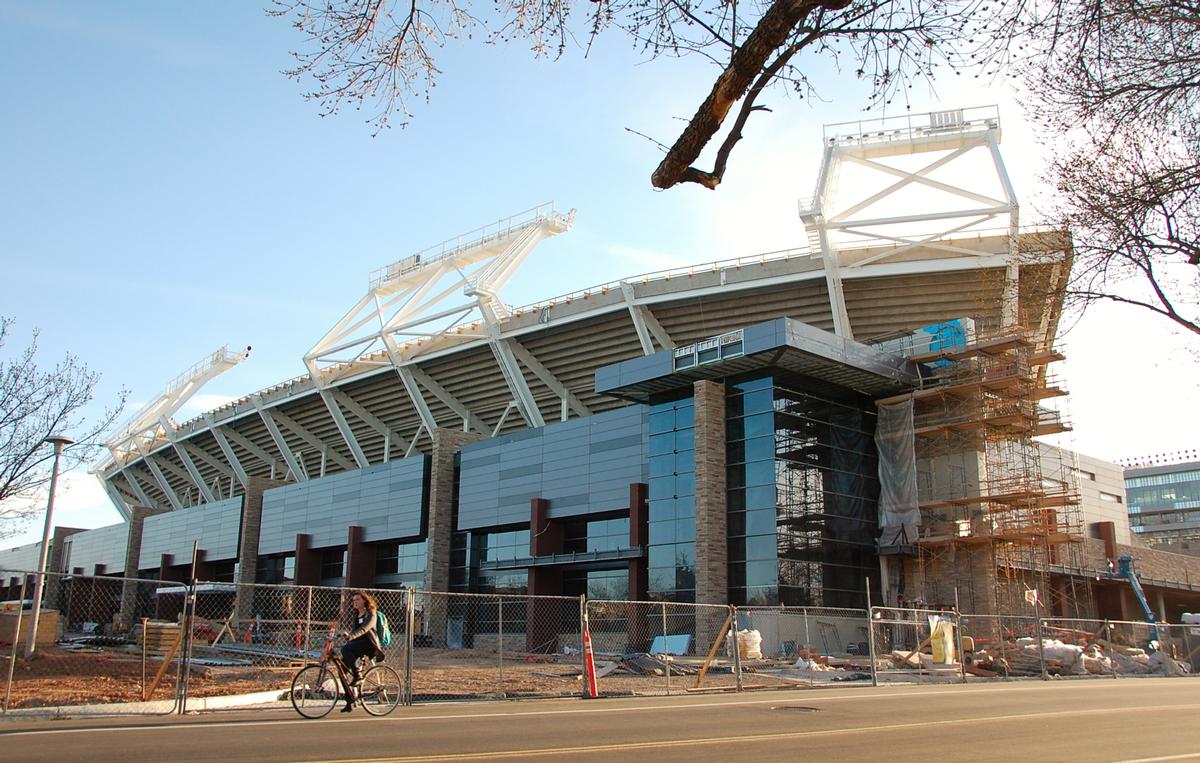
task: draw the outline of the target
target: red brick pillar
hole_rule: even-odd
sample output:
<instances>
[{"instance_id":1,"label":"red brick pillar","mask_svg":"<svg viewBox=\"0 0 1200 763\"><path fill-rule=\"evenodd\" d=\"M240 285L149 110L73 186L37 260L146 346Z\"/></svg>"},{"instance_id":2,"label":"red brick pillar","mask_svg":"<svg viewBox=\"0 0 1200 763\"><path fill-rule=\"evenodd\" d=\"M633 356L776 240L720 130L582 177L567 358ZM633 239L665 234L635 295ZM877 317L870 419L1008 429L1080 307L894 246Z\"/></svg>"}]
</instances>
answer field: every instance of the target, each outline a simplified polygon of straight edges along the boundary
<instances>
[{"instance_id":1,"label":"red brick pillar","mask_svg":"<svg viewBox=\"0 0 1200 763\"><path fill-rule=\"evenodd\" d=\"M375 547L364 542L365 528L358 526L349 526L348 531L346 568L345 573L345 586L349 588L369 588L373 586L374 580L376 553Z\"/></svg>"},{"instance_id":2,"label":"red brick pillar","mask_svg":"<svg viewBox=\"0 0 1200 763\"><path fill-rule=\"evenodd\" d=\"M528 651L539 652L557 651L560 628L560 602L531 599L527 610L526 647ZM544 557L562 553L564 534L561 523L548 518L549 500L534 497L531 502L530 537L530 554L534 557ZM559 567L534 566L528 570L528 591L531 596L557 596L562 594L562 573Z\"/></svg>"},{"instance_id":3,"label":"red brick pillar","mask_svg":"<svg viewBox=\"0 0 1200 763\"><path fill-rule=\"evenodd\" d=\"M311 549L311 535L301 533L296 535L294 582L296 586L317 586L320 582L320 575L321 557L320 552Z\"/></svg>"}]
</instances>

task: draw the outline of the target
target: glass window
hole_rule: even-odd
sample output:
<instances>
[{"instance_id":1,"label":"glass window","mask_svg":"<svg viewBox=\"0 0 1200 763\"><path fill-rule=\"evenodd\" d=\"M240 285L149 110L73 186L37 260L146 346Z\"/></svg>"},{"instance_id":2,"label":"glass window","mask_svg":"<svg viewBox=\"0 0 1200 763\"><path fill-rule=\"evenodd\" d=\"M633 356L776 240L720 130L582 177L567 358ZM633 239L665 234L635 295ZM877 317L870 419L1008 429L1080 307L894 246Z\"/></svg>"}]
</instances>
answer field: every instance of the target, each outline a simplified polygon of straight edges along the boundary
<instances>
[{"instance_id":1,"label":"glass window","mask_svg":"<svg viewBox=\"0 0 1200 763\"><path fill-rule=\"evenodd\" d=\"M675 474L675 456L673 453L661 455L651 457L649 464L649 477L654 477L669 476Z\"/></svg>"},{"instance_id":2,"label":"glass window","mask_svg":"<svg viewBox=\"0 0 1200 763\"><path fill-rule=\"evenodd\" d=\"M774 415L771 413L761 413L748 416L744 419L744 435L746 439L763 436L773 435L774 431Z\"/></svg>"},{"instance_id":3,"label":"glass window","mask_svg":"<svg viewBox=\"0 0 1200 763\"><path fill-rule=\"evenodd\" d=\"M675 449L674 445L675 437L673 432L662 433L664 434L650 435L649 440L650 456L670 454L673 453Z\"/></svg>"},{"instance_id":4,"label":"glass window","mask_svg":"<svg viewBox=\"0 0 1200 763\"><path fill-rule=\"evenodd\" d=\"M773 535L763 535L761 536L750 536L745 539L746 553L746 559L753 561L775 560L777 558L776 545L776 537Z\"/></svg>"},{"instance_id":5,"label":"glass window","mask_svg":"<svg viewBox=\"0 0 1200 763\"><path fill-rule=\"evenodd\" d=\"M665 410L651 412L648 418L649 428L649 433L654 434L668 432L675 428L676 415L674 409L669 409Z\"/></svg>"}]
</instances>

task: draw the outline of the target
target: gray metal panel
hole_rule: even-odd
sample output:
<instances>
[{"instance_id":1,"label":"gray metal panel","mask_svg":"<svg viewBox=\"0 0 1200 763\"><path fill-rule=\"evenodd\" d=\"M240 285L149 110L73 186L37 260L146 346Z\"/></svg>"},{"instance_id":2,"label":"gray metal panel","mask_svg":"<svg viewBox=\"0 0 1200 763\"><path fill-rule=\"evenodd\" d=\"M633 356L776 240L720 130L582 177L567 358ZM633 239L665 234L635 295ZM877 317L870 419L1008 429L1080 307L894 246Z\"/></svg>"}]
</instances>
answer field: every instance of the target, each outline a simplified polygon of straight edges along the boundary
<instances>
[{"instance_id":1,"label":"gray metal panel","mask_svg":"<svg viewBox=\"0 0 1200 763\"><path fill-rule=\"evenodd\" d=\"M138 567L143 570L159 568L162 554L173 554L175 564L190 564L193 542L197 542L200 549L204 550L208 561L235 559L237 555L237 543L241 520L242 496L147 517L144 523Z\"/></svg>"},{"instance_id":2,"label":"gray metal panel","mask_svg":"<svg viewBox=\"0 0 1200 763\"><path fill-rule=\"evenodd\" d=\"M107 574L123 574L126 557L129 526L126 522L72 534L69 538L70 553L65 565L67 569L83 568L84 574L92 574L96 564L105 565Z\"/></svg>"},{"instance_id":3,"label":"gray metal panel","mask_svg":"<svg viewBox=\"0 0 1200 763\"><path fill-rule=\"evenodd\" d=\"M550 501L549 517L566 517L606 511L627 507L629 484L648 480L648 408L635 405L497 438L464 446L461 460L458 529L464 530L530 522L530 499L541 497Z\"/></svg>"},{"instance_id":4,"label":"gray metal panel","mask_svg":"<svg viewBox=\"0 0 1200 763\"><path fill-rule=\"evenodd\" d=\"M264 492L258 554L286 553L295 550L295 537L299 532L312 535L311 546L317 548L346 545L349 526L356 525L364 527L364 540L372 542L417 536L423 532L422 517L427 501L425 482L429 459L424 453L410 458L388 462L301 483L291 484Z\"/></svg>"},{"instance_id":5,"label":"gray metal panel","mask_svg":"<svg viewBox=\"0 0 1200 763\"><path fill-rule=\"evenodd\" d=\"M0 569L9 572L31 572L37 569L40 558L40 542L36 542L6 549L0 551ZM7 579L2 579L0 584L7 584Z\"/></svg>"}]
</instances>

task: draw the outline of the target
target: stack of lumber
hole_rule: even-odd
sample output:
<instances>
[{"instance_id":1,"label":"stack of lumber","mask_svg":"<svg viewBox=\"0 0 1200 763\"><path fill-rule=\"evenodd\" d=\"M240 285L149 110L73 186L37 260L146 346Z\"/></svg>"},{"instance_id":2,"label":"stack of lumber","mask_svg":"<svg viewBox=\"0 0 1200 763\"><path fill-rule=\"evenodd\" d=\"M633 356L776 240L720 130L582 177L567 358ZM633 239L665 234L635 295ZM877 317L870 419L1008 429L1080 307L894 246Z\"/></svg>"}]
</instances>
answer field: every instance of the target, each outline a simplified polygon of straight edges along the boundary
<instances>
[{"instance_id":1,"label":"stack of lumber","mask_svg":"<svg viewBox=\"0 0 1200 763\"><path fill-rule=\"evenodd\" d=\"M173 650L180 637L181 626L177 623L164 621L146 621L144 629L140 626L134 629L139 649L144 645L147 655L162 657L169 651Z\"/></svg>"}]
</instances>

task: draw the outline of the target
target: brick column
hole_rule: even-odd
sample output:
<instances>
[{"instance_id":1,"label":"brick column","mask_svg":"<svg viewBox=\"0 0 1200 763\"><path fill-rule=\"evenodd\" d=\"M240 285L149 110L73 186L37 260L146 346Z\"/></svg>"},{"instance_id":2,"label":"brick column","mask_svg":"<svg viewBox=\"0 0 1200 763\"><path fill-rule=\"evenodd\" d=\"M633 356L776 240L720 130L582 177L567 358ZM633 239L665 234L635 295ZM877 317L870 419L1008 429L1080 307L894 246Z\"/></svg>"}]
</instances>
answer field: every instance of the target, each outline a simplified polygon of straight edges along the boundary
<instances>
[{"instance_id":1,"label":"brick column","mask_svg":"<svg viewBox=\"0 0 1200 763\"><path fill-rule=\"evenodd\" d=\"M344 585L348 588L371 588L374 581L375 559L376 554L374 546L367 544L364 540L365 528L353 524L348 529L346 563L346 568L344 572Z\"/></svg>"},{"instance_id":2,"label":"brick column","mask_svg":"<svg viewBox=\"0 0 1200 763\"><path fill-rule=\"evenodd\" d=\"M63 603L59 601L60 595L61 575L63 571L64 555L64 541L69 536L82 531L81 528L55 527L51 541L51 546L48 556L46 570L47 574L43 589L42 608L61 610Z\"/></svg>"},{"instance_id":3,"label":"brick column","mask_svg":"<svg viewBox=\"0 0 1200 763\"><path fill-rule=\"evenodd\" d=\"M433 433L433 444L430 466L426 537L427 541L425 589L432 592L448 592L450 585L450 564L452 537L455 530L452 520L453 502L456 487L454 477L454 457L465 444L484 439L483 435L455 430L439 428ZM434 647L444 647L446 636L446 599L442 596L431 596L426 603L426 626Z\"/></svg>"},{"instance_id":4,"label":"brick column","mask_svg":"<svg viewBox=\"0 0 1200 763\"><path fill-rule=\"evenodd\" d=\"M661 619L655 620L659 627L651 628L651 619L655 616L654 605L642 604L630 604L626 613L627 633L626 651L648 652L654 634L661 630ZM629 487L629 547L645 549L648 543L648 483L631 483ZM648 598L648 559L644 555L628 561L628 599L644 603Z\"/></svg>"},{"instance_id":5,"label":"brick column","mask_svg":"<svg viewBox=\"0 0 1200 763\"><path fill-rule=\"evenodd\" d=\"M629 487L629 546L633 548L645 548L648 543L648 485L644 483L632 483ZM644 555L635 559L629 560L628 583L629 599L637 601L645 601L648 597L648 560Z\"/></svg>"},{"instance_id":6,"label":"brick column","mask_svg":"<svg viewBox=\"0 0 1200 763\"><path fill-rule=\"evenodd\" d=\"M296 537L294 584L298 586L317 586L320 582L321 553L311 548L311 535L300 533Z\"/></svg>"},{"instance_id":7,"label":"brick column","mask_svg":"<svg viewBox=\"0 0 1200 763\"><path fill-rule=\"evenodd\" d=\"M560 623L559 602L530 598L528 602L526 636L526 650L532 652L557 652ZM550 502L542 498L532 498L530 506L530 555L534 557L552 556L563 552L564 533L562 524L548 517ZM556 566L547 567L537 566L528 569L528 593L532 596L557 596L562 594L562 570Z\"/></svg>"},{"instance_id":8,"label":"brick column","mask_svg":"<svg viewBox=\"0 0 1200 763\"><path fill-rule=\"evenodd\" d=\"M114 619L114 627L117 632L130 631L139 616L138 598L139 588L137 580L139 574L141 546L144 522L146 518L168 511L170 509L135 506L131 508L131 514L128 524L128 528L124 575L125 580L122 586L120 609Z\"/></svg>"},{"instance_id":9,"label":"brick column","mask_svg":"<svg viewBox=\"0 0 1200 763\"><path fill-rule=\"evenodd\" d=\"M238 552L238 563L236 581L238 589L235 595L235 609L238 621L253 618L253 588L242 588L256 582L258 553L260 536L263 493L273 488L283 486L284 482L251 475L242 500L242 511Z\"/></svg>"},{"instance_id":10,"label":"brick column","mask_svg":"<svg viewBox=\"0 0 1200 763\"><path fill-rule=\"evenodd\" d=\"M711 381L699 381L694 384L695 466L696 582L695 600L697 604L728 604L726 463L725 385ZM714 640L725 616L714 611L697 615L697 646L706 649Z\"/></svg>"}]
</instances>

